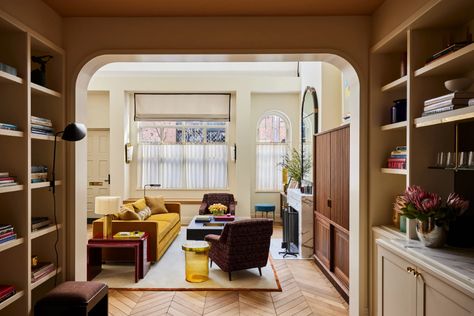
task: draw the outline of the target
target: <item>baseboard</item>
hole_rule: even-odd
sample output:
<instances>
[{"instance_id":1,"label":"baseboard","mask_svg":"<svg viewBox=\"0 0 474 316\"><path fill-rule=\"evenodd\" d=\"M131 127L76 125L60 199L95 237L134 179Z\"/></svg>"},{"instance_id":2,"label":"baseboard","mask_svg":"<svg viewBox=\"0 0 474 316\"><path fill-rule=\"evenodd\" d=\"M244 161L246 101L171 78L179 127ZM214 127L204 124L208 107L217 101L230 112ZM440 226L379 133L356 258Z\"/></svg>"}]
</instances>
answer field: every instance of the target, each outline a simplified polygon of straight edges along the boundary
<instances>
[{"instance_id":1,"label":"baseboard","mask_svg":"<svg viewBox=\"0 0 474 316\"><path fill-rule=\"evenodd\" d=\"M341 282L340 282L334 274L326 268L314 254L313 258L316 264L326 277L332 284L335 288L341 295L348 304L349 304L349 289Z\"/></svg>"}]
</instances>

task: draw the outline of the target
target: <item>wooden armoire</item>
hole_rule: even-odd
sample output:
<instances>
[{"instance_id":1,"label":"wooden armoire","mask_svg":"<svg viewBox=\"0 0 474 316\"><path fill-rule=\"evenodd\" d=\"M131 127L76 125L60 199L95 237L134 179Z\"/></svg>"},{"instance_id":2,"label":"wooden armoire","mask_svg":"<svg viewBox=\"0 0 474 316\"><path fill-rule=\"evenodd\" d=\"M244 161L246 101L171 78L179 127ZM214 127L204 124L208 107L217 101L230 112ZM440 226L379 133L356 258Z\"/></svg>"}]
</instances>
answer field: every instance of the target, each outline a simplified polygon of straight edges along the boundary
<instances>
[{"instance_id":1,"label":"wooden armoire","mask_svg":"<svg viewBox=\"0 0 474 316\"><path fill-rule=\"evenodd\" d=\"M314 259L323 272L348 302L349 274L349 134L349 124L314 135L314 179L315 186L314 195Z\"/></svg>"}]
</instances>

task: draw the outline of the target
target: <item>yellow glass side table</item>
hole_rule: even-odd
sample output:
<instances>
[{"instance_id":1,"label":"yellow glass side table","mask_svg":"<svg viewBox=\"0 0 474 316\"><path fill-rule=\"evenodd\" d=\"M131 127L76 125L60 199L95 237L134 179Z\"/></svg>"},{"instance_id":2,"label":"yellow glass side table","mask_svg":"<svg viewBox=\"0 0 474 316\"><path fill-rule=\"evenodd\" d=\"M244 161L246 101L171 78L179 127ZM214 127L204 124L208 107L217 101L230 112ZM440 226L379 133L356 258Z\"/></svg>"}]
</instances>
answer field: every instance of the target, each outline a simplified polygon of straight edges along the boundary
<instances>
[{"instance_id":1,"label":"yellow glass side table","mask_svg":"<svg viewBox=\"0 0 474 316\"><path fill-rule=\"evenodd\" d=\"M207 281L208 279L209 268L208 263L208 255L210 247L207 241L187 241L182 245L182 249L185 253L185 273L187 282L197 283Z\"/></svg>"}]
</instances>

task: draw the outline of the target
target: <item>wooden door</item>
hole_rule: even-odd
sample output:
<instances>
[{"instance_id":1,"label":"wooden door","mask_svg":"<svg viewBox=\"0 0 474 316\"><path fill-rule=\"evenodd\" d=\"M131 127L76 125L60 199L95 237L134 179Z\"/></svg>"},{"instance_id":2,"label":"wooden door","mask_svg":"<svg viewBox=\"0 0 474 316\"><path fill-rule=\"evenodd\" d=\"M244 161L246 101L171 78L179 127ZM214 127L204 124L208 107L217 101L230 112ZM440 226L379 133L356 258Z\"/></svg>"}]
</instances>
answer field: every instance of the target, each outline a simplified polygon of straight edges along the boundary
<instances>
[{"instance_id":1,"label":"wooden door","mask_svg":"<svg viewBox=\"0 0 474 316\"><path fill-rule=\"evenodd\" d=\"M316 137L316 145L315 162L316 166L315 175L316 192L315 199L316 199L315 204L316 207L315 210L328 218L330 218L331 211L328 205L328 201L330 197L330 193L331 179L330 172L331 164L330 155L331 137L329 132L325 134L321 134Z\"/></svg>"},{"instance_id":2,"label":"wooden door","mask_svg":"<svg viewBox=\"0 0 474 316\"><path fill-rule=\"evenodd\" d=\"M319 260L329 271L330 267L330 257L331 259L330 252L330 225L328 221L324 217L320 216L317 212L315 212L314 225L314 252L316 256Z\"/></svg>"},{"instance_id":3,"label":"wooden door","mask_svg":"<svg viewBox=\"0 0 474 316\"><path fill-rule=\"evenodd\" d=\"M382 247L378 245L378 266L377 271L378 277L377 296L378 306L377 316L416 316L416 279L412 272L408 272L406 268L416 268L414 265L396 255Z\"/></svg>"},{"instance_id":4,"label":"wooden door","mask_svg":"<svg viewBox=\"0 0 474 316\"><path fill-rule=\"evenodd\" d=\"M349 286L349 236L348 232L344 230L334 226L333 235L333 261L334 273L339 280L348 288Z\"/></svg>"},{"instance_id":5,"label":"wooden door","mask_svg":"<svg viewBox=\"0 0 474 316\"><path fill-rule=\"evenodd\" d=\"M331 220L348 230L349 230L349 149L349 127L339 129L331 133L330 148L331 152L330 179L331 184L330 189L330 198L331 202L330 215Z\"/></svg>"},{"instance_id":6,"label":"wooden door","mask_svg":"<svg viewBox=\"0 0 474 316\"><path fill-rule=\"evenodd\" d=\"M88 143L88 196L87 200L88 214L89 217L94 217L94 204L96 196L109 195L109 131L88 131L87 139Z\"/></svg>"}]
</instances>

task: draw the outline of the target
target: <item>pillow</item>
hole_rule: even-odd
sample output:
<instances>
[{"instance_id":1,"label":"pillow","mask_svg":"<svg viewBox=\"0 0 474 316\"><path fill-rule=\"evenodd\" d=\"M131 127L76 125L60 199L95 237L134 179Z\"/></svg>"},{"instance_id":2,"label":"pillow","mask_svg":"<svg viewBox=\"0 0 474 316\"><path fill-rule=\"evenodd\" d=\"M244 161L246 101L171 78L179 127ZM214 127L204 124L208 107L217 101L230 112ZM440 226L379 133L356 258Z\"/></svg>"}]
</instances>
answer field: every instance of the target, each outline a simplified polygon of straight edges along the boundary
<instances>
[{"instance_id":1,"label":"pillow","mask_svg":"<svg viewBox=\"0 0 474 316\"><path fill-rule=\"evenodd\" d=\"M140 220L144 220L148 219L151 215L152 214L150 208L146 206L145 208L136 213L139 216Z\"/></svg>"},{"instance_id":2,"label":"pillow","mask_svg":"<svg viewBox=\"0 0 474 316\"><path fill-rule=\"evenodd\" d=\"M168 213L168 210L166 209L164 200L163 196L158 196L156 197L145 197L146 204L151 210L151 214L157 214Z\"/></svg>"},{"instance_id":3,"label":"pillow","mask_svg":"<svg viewBox=\"0 0 474 316\"><path fill-rule=\"evenodd\" d=\"M117 215L120 220L139 220L141 219L139 215L133 210L131 210L127 208L122 208Z\"/></svg>"},{"instance_id":4,"label":"pillow","mask_svg":"<svg viewBox=\"0 0 474 316\"><path fill-rule=\"evenodd\" d=\"M138 200L133 203L132 202L133 207L137 213L138 212L141 210L142 210L146 207L147 207L145 200L146 199L140 199Z\"/></svg>"},{"instance_id":5,"label":"pillow","mask_svg":"<svg viewBox=\"0 0 474 316\"><path fill-rule=\"evenodd\" d=\"M121 209L125 209L124 208L128 209L132 211L135 211L134 207L132 203L127 203L129 204L123 204L121 207Z\"/></svg>"}]
</instances>

